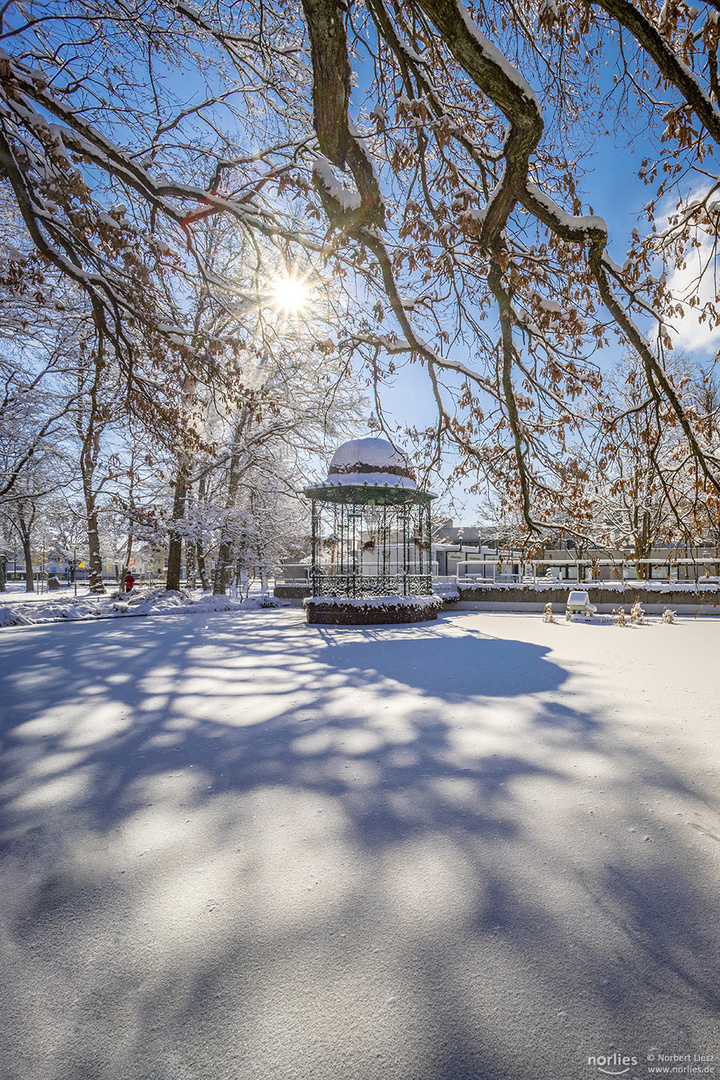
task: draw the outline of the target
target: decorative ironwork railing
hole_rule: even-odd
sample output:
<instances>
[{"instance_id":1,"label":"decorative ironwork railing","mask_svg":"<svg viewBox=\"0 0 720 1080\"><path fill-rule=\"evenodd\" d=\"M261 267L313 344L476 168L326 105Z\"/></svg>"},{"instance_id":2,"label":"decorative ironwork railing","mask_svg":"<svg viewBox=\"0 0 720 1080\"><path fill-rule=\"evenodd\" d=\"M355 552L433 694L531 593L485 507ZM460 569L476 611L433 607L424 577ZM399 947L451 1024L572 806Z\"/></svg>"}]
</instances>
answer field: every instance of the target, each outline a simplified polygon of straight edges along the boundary
<instances>
[{"instance_id":1,"label":"decorative ironwork railing","mask_svg":"<svg viewBox=\"0 0 720 1080\"><path fill-rule=\"evenodd\" d=\"M356 573L325 573L313 570L311 577L313 595L318 596L360 597L367 596L411 595L431 595L433 590L431 574L419 574L401 573L393 575L364 575Z\"/></svg>"}]
</instances>

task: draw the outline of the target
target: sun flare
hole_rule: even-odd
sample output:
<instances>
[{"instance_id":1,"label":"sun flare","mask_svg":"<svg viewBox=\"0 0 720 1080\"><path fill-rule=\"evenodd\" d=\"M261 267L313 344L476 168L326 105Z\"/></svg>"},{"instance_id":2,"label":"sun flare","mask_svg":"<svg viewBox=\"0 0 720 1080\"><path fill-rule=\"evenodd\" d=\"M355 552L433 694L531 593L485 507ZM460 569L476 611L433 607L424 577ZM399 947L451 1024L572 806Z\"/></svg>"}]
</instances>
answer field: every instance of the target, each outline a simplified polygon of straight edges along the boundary
<instances>
[{"instance_id":1,"label":"sun flare","mask_svg":"<svg viewBox=\"0 0 720 1080\"><path fill-rule=\"evenodd\" d=\"M286 275L277 279L272 288L272 294L274 306L287 314L297 314L308 304L310 292L306 282L296 276Z\"/></svg>"}]
</instances>

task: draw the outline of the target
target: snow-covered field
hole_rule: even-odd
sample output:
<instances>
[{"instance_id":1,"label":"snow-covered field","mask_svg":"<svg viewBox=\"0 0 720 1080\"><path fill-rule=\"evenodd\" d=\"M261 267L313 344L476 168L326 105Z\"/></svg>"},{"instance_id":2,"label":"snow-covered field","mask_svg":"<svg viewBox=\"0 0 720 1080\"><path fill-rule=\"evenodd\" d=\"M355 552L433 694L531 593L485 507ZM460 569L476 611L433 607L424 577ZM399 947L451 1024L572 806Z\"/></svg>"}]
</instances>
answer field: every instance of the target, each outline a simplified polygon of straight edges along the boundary
<instances>
[{"instance_id":1,"label":"snow-covered field","mask_svg":"<svg viewBox=\"0 0 720 1080\"><path fill-rule=\"evenodd\" d=\"M461 612L409 627L308 627L297 609L241 611L13 627L0 631L2 726L0 929L5 960L0 988L0 1076L9 1080L436 1080L575 1080L612 1073L645 1078L663 1055L712 1055L720 1072L718 747L720 622L702 619L634 626L543 623L540 615ZM636 1063L602 1066L613 1055Z\"/></svg>"}]
</instances>

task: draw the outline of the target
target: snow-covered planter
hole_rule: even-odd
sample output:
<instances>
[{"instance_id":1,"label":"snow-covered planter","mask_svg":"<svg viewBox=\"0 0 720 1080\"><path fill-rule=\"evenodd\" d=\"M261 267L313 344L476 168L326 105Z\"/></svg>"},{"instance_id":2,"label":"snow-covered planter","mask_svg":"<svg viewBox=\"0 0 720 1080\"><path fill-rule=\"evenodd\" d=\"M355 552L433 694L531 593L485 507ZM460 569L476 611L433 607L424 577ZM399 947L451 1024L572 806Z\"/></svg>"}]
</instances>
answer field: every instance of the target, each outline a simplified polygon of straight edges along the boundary
<instances>
[{"instance_id":1,"label":"snow-covered planter","mask_svg":"<svg viewBox=\"0 0 720 1080\"><path fill-rule=\"evenodd\" d=\"M303 602L307 624L366 625L392 623L406 623L435 620L444 603L442 597L434 594L427 596L388 596L359 598L337 597L308 597Z\"/></svg>"}]
</instances>

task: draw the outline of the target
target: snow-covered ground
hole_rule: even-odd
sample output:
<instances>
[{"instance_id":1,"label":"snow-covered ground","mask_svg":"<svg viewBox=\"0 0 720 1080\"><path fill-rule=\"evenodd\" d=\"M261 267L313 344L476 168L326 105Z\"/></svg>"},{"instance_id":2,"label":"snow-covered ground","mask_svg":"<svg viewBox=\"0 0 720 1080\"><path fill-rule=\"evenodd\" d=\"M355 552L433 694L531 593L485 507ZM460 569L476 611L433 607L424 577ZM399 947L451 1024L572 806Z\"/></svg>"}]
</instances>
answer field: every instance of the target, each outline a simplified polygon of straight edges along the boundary
<instances>
[{"instance_id":1,"label":"snow-covered ground","mask_svg":"<svg viewBox=\"0 0 720 1080\"><path fill-rule=\"evenodd\" d=\"M0 593L0 605L16 603L21 600L27 602L44 602L53 597L61 597L66 599L74 598L74 586L62 584L60 588L50 593L46 587L42 593L35 591L27 593L24 582L10 581L6 583L6 591ZM77 596L81 598L88 594L88 585L78 583Z\"/></svg>"},{"instance_id":2,"label":"snow-covered ground","mask_svg":"<svg viewBox=\"0 0 720 1080\"><path fill-rule=\"evenodd\" d=\"M231 611L269 607L286 606L284 602L262 594L251 595L246 600L221 595L217 596L197 590L168 591L148 586L136 586L130 594L121 594L115 589L109 589L104 595L91 594L86 586L74 593L74 587L68 586L52 592L27 593L16 590L0 595L0 628L19 625L139 616L178 614L202 614L210 612Z\"/></svg>"},{"instance_id":3,"label":"snow-covered ground","mask_svg":"<svg viewBox=\"0 0 720 1080\"><path fill-rule=\"evenodd\" d=\"M449 613L430 625L355 628L306 626L298 609L253 610L8 628L0 633L2 725L0 932L5 959L0 987L1 1075L9 1080L256 1080L575 1080L599 1076L597 1058L635 1057L624 1076L648 1077L649 1055L711 1055L720 1069L718 733L720 622L702 619L634 626L543 623L540 614Z\"/></svg>"}]
</instances>

